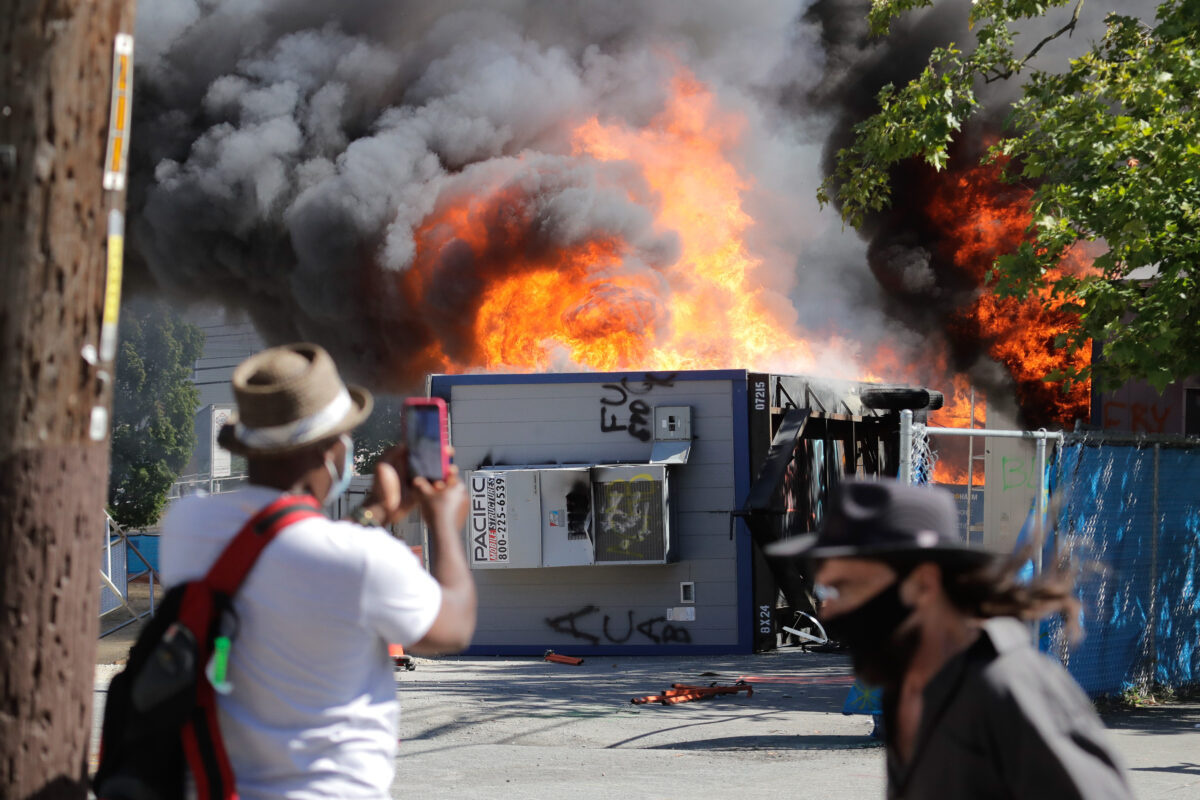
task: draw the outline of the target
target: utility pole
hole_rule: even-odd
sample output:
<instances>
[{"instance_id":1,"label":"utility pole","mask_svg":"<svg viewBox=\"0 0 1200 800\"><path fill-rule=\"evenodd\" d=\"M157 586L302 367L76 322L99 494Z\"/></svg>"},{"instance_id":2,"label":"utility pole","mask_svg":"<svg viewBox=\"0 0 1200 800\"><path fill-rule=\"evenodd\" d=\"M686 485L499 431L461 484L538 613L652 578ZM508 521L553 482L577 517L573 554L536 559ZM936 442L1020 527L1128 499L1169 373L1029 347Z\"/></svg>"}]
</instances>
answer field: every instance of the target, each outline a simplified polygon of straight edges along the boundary
<instances>
[{"instance_id":1,"label":"utility pole","mask_svg":"<svg viewBox=\"0 0 1200 800\"><path fill-rule=\"evenodd\" d=\"M13 800L86 798L99 596L98 570L104 531L113 364L101 355L114 344L105 294L112 309L119 289L121 232L109 241L110 224L122 222L124 180L106 180L118 33L133 34L134 0L0 0L0 289L0 795ZM100 341L103 323L109 322L109 342Z\"/></svg>"}]
</instances>

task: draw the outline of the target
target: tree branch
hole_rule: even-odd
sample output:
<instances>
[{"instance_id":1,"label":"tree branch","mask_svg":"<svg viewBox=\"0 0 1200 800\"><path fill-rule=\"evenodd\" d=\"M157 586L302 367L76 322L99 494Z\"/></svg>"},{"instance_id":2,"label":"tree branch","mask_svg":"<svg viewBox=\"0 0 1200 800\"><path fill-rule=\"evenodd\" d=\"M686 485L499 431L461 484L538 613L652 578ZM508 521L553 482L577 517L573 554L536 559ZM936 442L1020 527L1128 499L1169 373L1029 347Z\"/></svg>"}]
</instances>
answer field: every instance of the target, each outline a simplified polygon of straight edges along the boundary
<instances>
[{"instance_id":1,"label":"tree branch","mask_svg":"<svg viewBox=\"0 0 1200 800\"><path fill-rule=\"evenodd\" d=\"M1017 66L1002 72L995 72L984 78L985 83L991 83L997 80L1010 78L1018 72L1031 60L1036 56L1044 46L1062 36L1073 32L1077 25L1084 0L1077 0L1070 21L1057 31L1045 37L1034 46L1032 50L1021 59Z\"/></svg>"}]
</instances>

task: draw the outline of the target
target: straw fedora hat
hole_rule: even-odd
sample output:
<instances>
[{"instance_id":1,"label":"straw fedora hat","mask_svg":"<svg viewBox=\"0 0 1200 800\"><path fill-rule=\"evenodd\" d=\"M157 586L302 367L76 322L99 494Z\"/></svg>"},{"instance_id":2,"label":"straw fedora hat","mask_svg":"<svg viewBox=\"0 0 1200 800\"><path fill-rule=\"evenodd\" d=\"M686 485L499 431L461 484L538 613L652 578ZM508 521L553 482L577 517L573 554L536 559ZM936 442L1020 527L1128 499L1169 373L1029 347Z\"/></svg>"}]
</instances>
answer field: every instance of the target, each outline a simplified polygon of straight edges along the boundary
<instances>
[{"instance_id":1,"label":"straw fedora hat","mask_svg":"<svg viewBox=\"0 0 1200 800\"><path fill-rule=\"evenodd\" d=\"M363 388L344 384L331 357L322 347L310 343L295 343L267 349L249 357L235 368L231 379L238 410L218 433L218 444L233 453L247 456L284 454L300 450L351 430L366 419L373 406L372 395Z\"/></svg>"}]
</instances>

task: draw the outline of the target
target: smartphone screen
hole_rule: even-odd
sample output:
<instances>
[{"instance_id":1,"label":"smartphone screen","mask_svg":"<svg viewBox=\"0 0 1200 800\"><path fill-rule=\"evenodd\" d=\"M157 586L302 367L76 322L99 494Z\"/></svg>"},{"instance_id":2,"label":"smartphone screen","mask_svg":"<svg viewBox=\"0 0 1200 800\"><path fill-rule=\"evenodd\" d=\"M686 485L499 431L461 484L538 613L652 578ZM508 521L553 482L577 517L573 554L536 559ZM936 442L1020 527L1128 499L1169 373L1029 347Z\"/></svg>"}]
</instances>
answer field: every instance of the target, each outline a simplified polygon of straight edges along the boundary
<instances>
[{"instance_id":1,"label":"smartphone screen","mask_svg":"<svg viewBox=\"0 0 1200 800\"><path fill-rule=\"evenodd\" d=\"M442 438L442 413L437 405L414 404L405 406L404 413L404 432L405 442L408 452L408 464L411 475L425 477L431 480L445 479L444 468L445 459Z\"/></svg>"}]
</instances>

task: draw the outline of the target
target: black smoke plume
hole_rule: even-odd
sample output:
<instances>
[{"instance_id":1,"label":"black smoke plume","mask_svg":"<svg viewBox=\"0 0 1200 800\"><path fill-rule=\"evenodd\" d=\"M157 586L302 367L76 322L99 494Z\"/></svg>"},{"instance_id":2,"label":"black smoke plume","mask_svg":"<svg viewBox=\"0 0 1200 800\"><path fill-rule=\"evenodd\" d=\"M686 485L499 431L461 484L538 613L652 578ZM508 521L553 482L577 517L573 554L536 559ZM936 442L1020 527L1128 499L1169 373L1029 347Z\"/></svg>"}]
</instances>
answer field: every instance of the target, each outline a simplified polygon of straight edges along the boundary
<instances>
[{"instance_id":1,"label":"black smoke plume","mask_svg":"<svg viewBox=\"0 0 1200 800\"><path fill-rule=\"evenodd\" d=\"M662 328L670 291L662 271L680 258L677 235L653 225L659 200L628 165L578 157L571 152L569 131L589 117L637 128L662 109L673 76L684 67L748 120L736 157L753 179L743 203L758 222L751 238L764 263L755 278L764 291L828 319L844 319L861 293L842 298L824 254L844 250L861 265L861 244L830 215L818 222L813 196L824 129L786 113L776 101L783 87L814 87L822 70L816 23L804 21L801 2L770 1L743 7L718 0L419 2L315 0L160 0L143 8L139 22L135 162L130 199L136 256L155 287L185 301L207 299L247 311L268 341L315 340L327 346L354 377L380 388L412 387L442 354L461 364L476 364L474 333L483 292L497 280L543 264L545 254L564 247L623 242L607 274L636 278L637 293L603 283L572 315L594 325L605 302L630 306L646 327ZM455 198L473 198L486 227L486 244L471 247L422 226ZM819 298L798 290L799 275L827 288ZM418 280L410 275L419 256L424 271Z\"/></svg>"},{"instance_id":2,"label":"black smoke plume","mask_svg":"<svg viewBox=\"0 0 1200 800\"><path fill-rule=\"evenodd\" d=\"M1017 424L1034 427L1070 424L1072 419L1063 419L1060 389L1036 378L1019 380L987 354L994 340L962 313L982 292L984 265L1005 250L984 253L978 264L964 265L955 255L944 224L930 213L932 205L957 176L977 166L988 145L1003 132L1008 104L1019 95L1019 77L975 86L984 111L967 125L953 145L948 171L940 172L918 160L901 163L891 171L893 206L868 218L862 232L868 242L867 261L882 293L881 301L888 317L917 333L926 352L945 352L951 372L968 374L971 384L993 399L1017 397ZM969 53L975 38L968 24L969 2L954 0L899 19L887 38L871 37L865 19L871 3L866 0L817 0L806 17L820 26L829 62L823 83L799 99L799 104L832 109L833 122L823 157L825 171L832 172L836 151L851 144L854 125L878 110L877 95L886 84L901 86L925 69L932 49L952 43ZM1019 27L1018 48L1023 54L1042 44L1030 67L1044 69L1065 68L1068 59L1082 52L1103 34L1105 16L1112 11L1152 18L1154 3L1137 0L1084 8L1073 31L1050 40L1072 18L1073 6L1056 9ZM987 191L996 205L1018 208L1027 200L1029 188L1000 183L996 172L977 171L972 179L989 181ZM1019 229L1000 237L1003 249L1014 248L1020 241ZM960 213L969 224L977 209L968 202L961 202ZM911 359L920 362L920 350L908 352Z\"/></svg>"},{"instance_id":3,"label":"black smoke plume","mask_svg":"<svg viewBox=\"0 0 1200 800\"><path fill-rule=\"evenodd\" d=\"M932 181L918 164L897 171L897 210L871 220L864 239L843 230L834 210L818 211L814 194L832 155L856 121L871 113L879 86L914 76L934 46L952 40L969 44L965 2L941 3L902 22L887 39L872 39L865 30L866 0L767 0L742 5L715 0L509 0L425 3L397 0L157 0L140 8L130 208L133 276L180 301L207 300L248 312L267 341L314 340L329 348L349 375L378 389L409 390L447 358L459 365L477 365L481 299L496 281L542 266L556 249L623 242L603 269L626 282L595 280L596 291L570 313L585 326L604 325L603 309L618 304L649 330L669 327L667 269L680 260L679 237L655 224L659 200L630 165L579 157L571 150L570 131L589 117L638 129L655 119L681 66L711 87L722 106L745 117L745 130L731 158L749 179L742 204L755 222L747 243L761 263L751 277L769 305L795 309L795 334L813 341L819 363L804 366L832 377L859 377L880 342L915 366L886 377L936 385L937 376L921 373L923 355L944 348L983 385L1002 388L1008 380L971 337L953 326L954 310L979 289L941 262L936 234L917 213ZM449 203L472 197L487 236L471 246L428 226ZM1103 12L1091 8L1075 39L1098 35ZM978 152L976 130L961 143L964 158Z\"/></svg>"}]
</instances>

